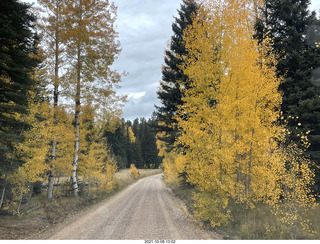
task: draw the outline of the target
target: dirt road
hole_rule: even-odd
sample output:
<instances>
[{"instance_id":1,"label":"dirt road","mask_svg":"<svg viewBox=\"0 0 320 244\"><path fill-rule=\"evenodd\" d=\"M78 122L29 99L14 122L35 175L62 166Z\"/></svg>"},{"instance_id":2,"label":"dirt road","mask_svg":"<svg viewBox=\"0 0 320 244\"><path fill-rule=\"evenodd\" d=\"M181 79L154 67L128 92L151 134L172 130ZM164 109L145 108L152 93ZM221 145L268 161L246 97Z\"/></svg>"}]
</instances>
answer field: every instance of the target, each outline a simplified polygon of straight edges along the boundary
<instances>
[{"instance_id":1,"label":"dirt road","mask_svg":"<svg viewBox=\"0 0 320 244\"><path fill-rule=\"evenodd\" d=\"M189 218L187 216L187 211L184 204L165 186L162 180L162 175L158 174L140 180L117 194L85 212L77 216L72 217L54 229L54 234L44 238L49 239L86 239L105 240L109 239L114 240L160 240L164 239L169 240L212 239L220 239L217 234L203 230Z\"/></svg>"}]
</instances>

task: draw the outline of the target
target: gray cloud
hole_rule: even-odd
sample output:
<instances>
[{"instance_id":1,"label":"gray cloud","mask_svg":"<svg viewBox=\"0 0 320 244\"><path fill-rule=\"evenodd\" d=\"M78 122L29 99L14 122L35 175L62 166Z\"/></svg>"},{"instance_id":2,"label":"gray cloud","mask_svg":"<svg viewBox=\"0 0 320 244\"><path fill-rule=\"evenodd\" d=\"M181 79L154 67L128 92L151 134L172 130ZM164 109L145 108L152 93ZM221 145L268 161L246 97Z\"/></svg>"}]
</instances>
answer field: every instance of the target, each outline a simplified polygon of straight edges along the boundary
<instances>
[{"instance_id":1,"label":"gray cloud","mask_svg":"<svg viewBox=\"0 0 320 244\"><path fill-rule=\"evenodd\" d=\"M113 67L120 72L124 70L130 73L125 77L123 77L121 85L122 87L118 92L122 94L129 94L128 101L124 109L124 118L132 120L138 117L150 117L154 109L154 105L159 103L156 93L161 77L161 66L164 61L164 52L168 42L171 38L172 32L171 26L174 21L173 16L177 16L177 11L180 7L181 0L114 0L115 5L118 6L117 30L119 33L119 39L121 43L122 51Z\"/></svg>"}]
</instances>

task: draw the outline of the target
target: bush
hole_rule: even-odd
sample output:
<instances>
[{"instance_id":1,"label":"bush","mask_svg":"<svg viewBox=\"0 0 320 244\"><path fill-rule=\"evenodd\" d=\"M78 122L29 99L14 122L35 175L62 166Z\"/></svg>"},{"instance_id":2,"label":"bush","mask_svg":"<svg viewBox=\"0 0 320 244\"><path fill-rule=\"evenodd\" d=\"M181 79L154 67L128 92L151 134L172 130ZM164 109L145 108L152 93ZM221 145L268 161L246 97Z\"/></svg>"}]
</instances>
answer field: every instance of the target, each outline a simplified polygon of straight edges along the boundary
<instances>
[{"instance_id":1,"label":"bush","mask_svg":"<svg viewBox=\"0 0 320 244\"><path fill-rule=\"evenodd\" d=\"M133 179L138 179L139 178L139 174L137 169L134 164L131 164L130 167L130 173L131 177L135 178Z\"/></svg>"}]
</instances>

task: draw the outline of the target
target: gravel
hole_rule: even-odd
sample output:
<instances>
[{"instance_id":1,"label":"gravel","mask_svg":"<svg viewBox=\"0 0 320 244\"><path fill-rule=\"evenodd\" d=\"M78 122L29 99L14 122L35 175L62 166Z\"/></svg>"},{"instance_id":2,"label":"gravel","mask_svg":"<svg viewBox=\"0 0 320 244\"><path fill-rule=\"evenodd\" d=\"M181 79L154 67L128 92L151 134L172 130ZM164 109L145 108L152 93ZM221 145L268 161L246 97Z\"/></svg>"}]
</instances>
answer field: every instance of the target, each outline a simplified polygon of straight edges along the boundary
<instances>
[{"instance_id":1,"label":"gravel","mask_svg":"<svg viewBox=\"0 0 320 244\"><path fill-rule=\"evenodd\" d=\"M200 227L192 218L183 202L174 195L171 190L165 186L162 180L162 174L158 174L140 180L130 186L117 194L82 213L68 219L64 222L55 227L49 232L44 234L42 239L57 240L160 240L204 240L221 239L219 235L213 232Z\"/></svg>"}]
</instances>

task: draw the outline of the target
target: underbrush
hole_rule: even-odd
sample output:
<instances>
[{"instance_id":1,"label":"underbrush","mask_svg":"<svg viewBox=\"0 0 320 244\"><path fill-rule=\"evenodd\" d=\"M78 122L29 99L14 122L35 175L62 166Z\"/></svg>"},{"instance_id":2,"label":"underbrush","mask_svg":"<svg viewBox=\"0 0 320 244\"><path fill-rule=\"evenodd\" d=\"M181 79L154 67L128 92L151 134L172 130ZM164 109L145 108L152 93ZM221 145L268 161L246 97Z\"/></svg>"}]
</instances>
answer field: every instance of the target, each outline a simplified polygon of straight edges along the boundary
<instances>
[{"instance_id":1,"label":"underbrush","mask_svg":"<svg viewBox=\"0 0 320 244\"><path fill-rule=\"evenodd\" d=\"M46 197L46 192L39 193L26 202L21 205L20 214L16 215L10 215L5 212L0 213L0 239L14 240L21 239L35 239L38 233L43 231L49 227L64 220L68 217L74 215L115 194L129 185L137 181L130 176L129 168L116 173L115 178L115 182L112 189L114 190L98 194L92 194L88 195L86 189L82 189L82 194L77 198L73 197L67 182L58 187L54 187L54 197L51 201L47 202ZM158 169L143 169L139 171L139 179L156 174L162 173L162 170Z\"/></svg>"},{"instance_id":2,"label":"underbrush","mask_svg":"<svg viewBox=\"0 0 320 244\"><path fill-rule=\"evenodd\" d=\"M215 227L213 230L225 239L263 240L287 240L291 239L290 228L280 223L278 217L272 214L272 210L267 204L258 204L252 209L245 209L234 203L229 203L228 207L231 211L231 219L226 226ZM320 239L320 205L309 211L305 214L304 219L308 221L310 229L305 228L300 225L296 226L296 239L301 240L307 240ZM176 183L167 184L179 198L184 201L191 213L195 210L193 197L193 193L197 190L194 188L189 186ZM209 223L201 222L206 228L211 228Z\"/></svg>"}]
</instances>

